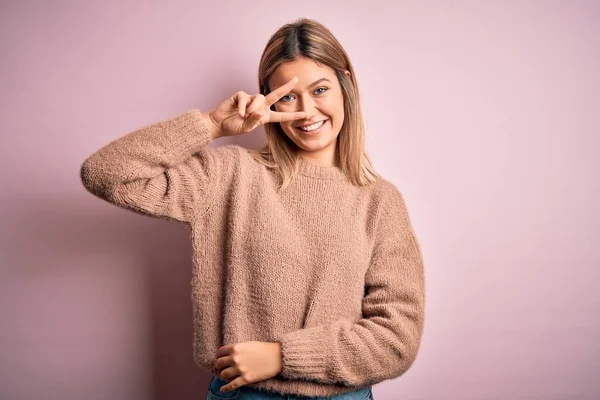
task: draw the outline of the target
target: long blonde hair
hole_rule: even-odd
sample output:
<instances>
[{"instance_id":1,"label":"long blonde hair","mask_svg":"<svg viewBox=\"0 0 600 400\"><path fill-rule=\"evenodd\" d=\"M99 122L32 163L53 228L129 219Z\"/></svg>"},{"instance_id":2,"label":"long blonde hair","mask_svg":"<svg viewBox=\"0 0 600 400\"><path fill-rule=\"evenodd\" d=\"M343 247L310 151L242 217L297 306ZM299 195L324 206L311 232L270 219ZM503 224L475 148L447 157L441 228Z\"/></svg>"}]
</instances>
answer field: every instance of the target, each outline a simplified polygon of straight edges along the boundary
<instances>
[{"instance_id":1,"label":"long blonde hair","mask_svg":"<svg viewBox=\"0 0 600 400\"><path fill-rule=\"evenodd\" d=\"M344 173L352 184L362 186L368 185L376 181L380 176L374 169L365 150L365 131L356 76L352 65L347 54L340 43L324 25L312 19L302 18L291 23L285 24L273 34L266 45L260 61L258 73L259 93L266 95L270 92L268 81L278 66L282 63L292 61L300 57L310 58L318 64L328 66L334 70L339 81L344 99L344 121L337 138L336 151L336 160ZM298 156L295 143L287 136L278 123L264 124L268 144L259 149L248 149L256 161L278 171L281 179L280 190L286 187L295 176ZM350 71L350 77L345 74L345 70ZM274 104L271 108L275 111Z\"/></svg>"}]
</instances>

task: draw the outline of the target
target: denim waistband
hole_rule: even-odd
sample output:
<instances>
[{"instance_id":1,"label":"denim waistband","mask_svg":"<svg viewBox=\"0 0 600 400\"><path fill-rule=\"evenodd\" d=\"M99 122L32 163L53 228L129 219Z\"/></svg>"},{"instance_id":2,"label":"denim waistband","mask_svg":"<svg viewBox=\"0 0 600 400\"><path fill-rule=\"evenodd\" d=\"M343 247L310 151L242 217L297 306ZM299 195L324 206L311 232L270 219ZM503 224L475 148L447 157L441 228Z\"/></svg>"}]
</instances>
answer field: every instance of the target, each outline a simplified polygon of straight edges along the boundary
<instances>
[{"instance_id":1,"label":"denim waistband","mask_svg":"<svg viewBox=\"0 0 600 400\"><path fill-rule=\"evenodd\" d=\"M213 399L219 400L224 399L237 400L244 393L251 393L258 398L268 400L276 400L287 399L288 397L277 393L273 393L255 389L247 386L243 386L232 391L228 392L221 392L220 388L228 383L228 382L218 377L213 376L210 383L209 388ZM290 396L288 398L309 399L316 400L320 399L335 400L366 400L372 389L371 385L354 391L328 397L322 396Z\"/></svg>"}]
</instances>

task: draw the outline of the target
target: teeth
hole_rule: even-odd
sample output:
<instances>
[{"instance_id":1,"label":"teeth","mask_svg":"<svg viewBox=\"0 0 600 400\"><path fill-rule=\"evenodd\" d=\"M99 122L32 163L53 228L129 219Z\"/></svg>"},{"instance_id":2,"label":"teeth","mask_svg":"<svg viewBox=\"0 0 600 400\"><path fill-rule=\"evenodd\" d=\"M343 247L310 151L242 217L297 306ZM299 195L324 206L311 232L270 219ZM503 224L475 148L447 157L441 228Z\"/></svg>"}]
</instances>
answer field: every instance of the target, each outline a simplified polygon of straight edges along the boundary
<instances>
[{"instance_id":1,"label":"teeth","mask_svg":"<svg viewBox=\"0 0 600 400\"><path fill-rule=\"evenodd\" d=\"M320 122L310 125L306 127L301 127L299 128L305 131L311 131L316 129L320 127L325 121L320 121Z\"/></svg>"}]
</instances>

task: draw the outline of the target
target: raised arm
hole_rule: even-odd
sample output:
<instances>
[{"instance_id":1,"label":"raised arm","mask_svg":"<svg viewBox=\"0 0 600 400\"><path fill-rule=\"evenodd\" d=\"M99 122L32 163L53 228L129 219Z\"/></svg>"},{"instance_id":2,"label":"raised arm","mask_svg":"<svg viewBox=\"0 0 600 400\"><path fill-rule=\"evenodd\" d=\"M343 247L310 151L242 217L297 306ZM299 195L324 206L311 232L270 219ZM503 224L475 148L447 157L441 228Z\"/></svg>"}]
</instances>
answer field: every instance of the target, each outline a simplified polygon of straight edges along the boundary
<instances>
[{"instance_id":1,"label":"raised arm","mask_svg":"<svg viewBox=\"0 0 600 400\"><path fill-rule=\"evenodd\" d=\"M315 381L320 383L362 387L400 376L410 367L417 355L424 324L424 305L425 301L424 268L420 247L415 236L402 195L394 190L389 196L378 217L377 237L372 262L365 276L366 293L362 302L363 318L355 322L342 319L326 324L285 333L279 340L283 359L282 376L290 379Z\"/></svg>"},{"instance_id":2,"label":"raised arm","mask_svg":"<svg viewBox=\"0 0 600 400\"><path fill-rule=\"evenodd\" d=\"M236 156L235 148L231 146L217 150L208 146L211 141L219 136L218 128L208 119L208 114L192 108L172 118L160 121L136 130L109 143L88 157L83 163L80 170L81 181L89 192L113 204L145 215L187 223L197 211L207 207L215 189L222 163L234 161L228 159Z\"/></svg>"}]
</instances>

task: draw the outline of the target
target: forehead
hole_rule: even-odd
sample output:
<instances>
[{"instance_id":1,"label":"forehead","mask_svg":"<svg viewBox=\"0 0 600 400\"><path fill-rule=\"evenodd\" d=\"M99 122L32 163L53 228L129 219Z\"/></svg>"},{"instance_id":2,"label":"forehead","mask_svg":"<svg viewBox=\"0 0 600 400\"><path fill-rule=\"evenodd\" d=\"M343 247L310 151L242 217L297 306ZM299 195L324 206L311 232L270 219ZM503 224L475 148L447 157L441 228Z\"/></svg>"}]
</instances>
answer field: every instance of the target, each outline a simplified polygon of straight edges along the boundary
<instances>
[{"instance_id":1,"label":"forehead","mask_svg":"<svg viewBox=\"0 0 600 400\"><path fill-rule=\"evenodd\" d=\"M298 81L293 90L302 90L318 79L325 78L329 79L334 85L338 80L332 68L325 65L318 65L313 59L302 57L295 60L286 62L278 66L270 78L268 83L270 91L272 91L283 85L297 75Z\"/></svg>"}]
</instances>

